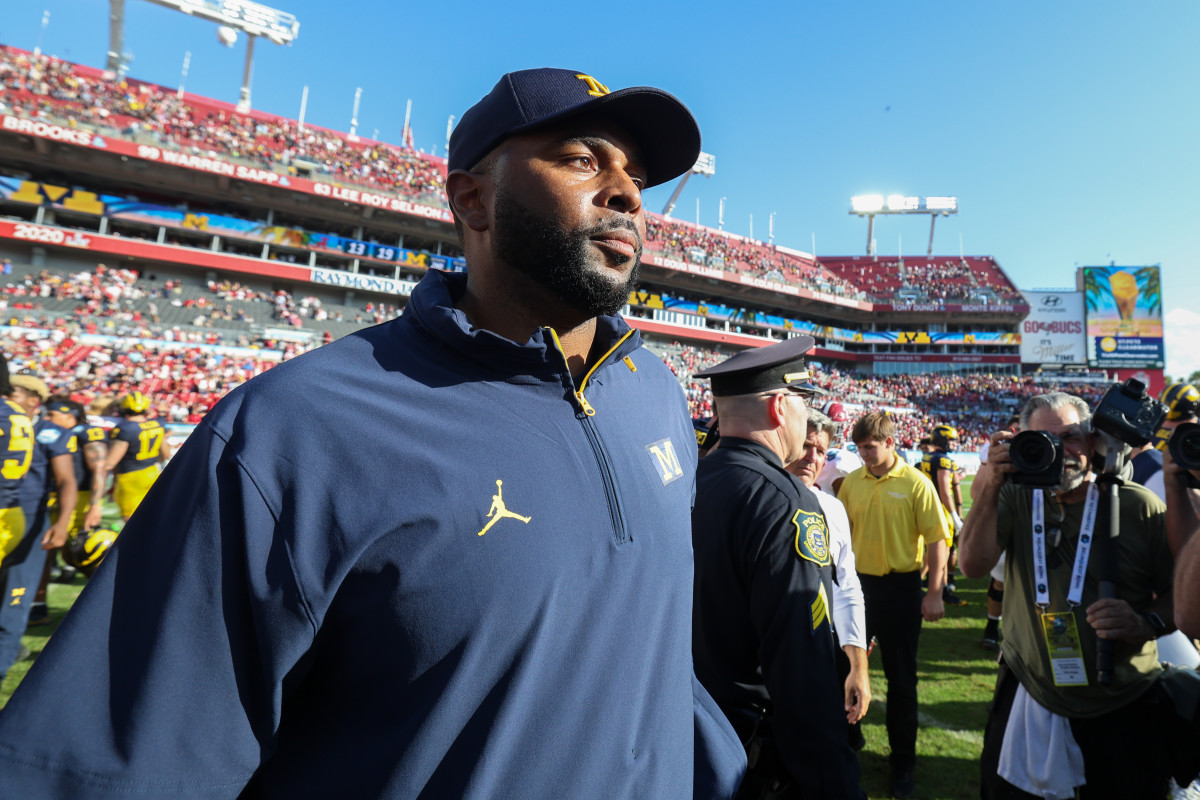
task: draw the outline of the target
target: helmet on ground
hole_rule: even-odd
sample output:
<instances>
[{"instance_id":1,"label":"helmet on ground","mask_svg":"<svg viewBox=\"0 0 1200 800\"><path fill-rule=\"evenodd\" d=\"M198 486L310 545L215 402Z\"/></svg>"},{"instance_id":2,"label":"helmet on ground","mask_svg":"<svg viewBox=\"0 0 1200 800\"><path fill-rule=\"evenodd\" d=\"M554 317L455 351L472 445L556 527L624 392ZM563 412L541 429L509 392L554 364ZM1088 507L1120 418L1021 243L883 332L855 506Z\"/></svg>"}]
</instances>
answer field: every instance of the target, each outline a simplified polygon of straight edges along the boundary
<instances>
[{"instance_id":1,"label":"helmet on ground","mask_svg":"<svg viewBox=\"0 0 1200 800\"><path fill-rule=\"evenodd\" d=\"M61 552L64 562L89 576L93 573L117 539L118 534L110 528L100 527L81 532L70 537Z\"/></svg>"},{"instance_id":2,"label":"helmet on ground","mask_svg":"<svg viewBox=\"0 0 1200 800\"><path fill-rule=\"evenodd\" d=\"M134 390L123 396L119 402L118 407L122 413L139 414L146 412L150 406L150 400L146 395L139 391Z\"/></svg>"},{"instance_id":3,"label":"helmet on ground","mask_svg":"<svg viewBox=\"0 0 1200 800\"><path fill-rule=\"evenodd\" d=\"M933 428L930 434L930 438L935 447L943 449L950 449L957 442L959 438L957 430L953 427L949 425L942 424Z\"/></svg>"},{"instance_id":4,"label":"helmet on ground","mask_svg":"<svg viewBox=\"0 0 1200 800\"><path fill-rule=\"evenodd\" d=\"M1159 398L1168 408L1167 420L1175 421L1187 419L1196 415L1200 405L1200 392L1192 384L1176 383L1167 387Z\"/></svg>"}]
</instances>

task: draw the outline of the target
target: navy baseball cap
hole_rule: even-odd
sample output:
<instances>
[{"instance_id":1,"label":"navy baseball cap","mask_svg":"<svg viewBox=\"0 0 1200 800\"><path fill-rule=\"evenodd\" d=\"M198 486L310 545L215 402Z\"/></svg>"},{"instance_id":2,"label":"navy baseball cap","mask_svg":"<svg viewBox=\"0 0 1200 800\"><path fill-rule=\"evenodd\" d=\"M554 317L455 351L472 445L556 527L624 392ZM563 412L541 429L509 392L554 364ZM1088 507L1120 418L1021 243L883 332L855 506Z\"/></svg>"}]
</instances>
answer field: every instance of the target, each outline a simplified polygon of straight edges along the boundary
<instances>
[{"instance_id":1,"label":"navy baseball cap","mask_svg":"<svg viewBox=\"0 0 1200 800\"><path fill-rule=\"evenodd\" d=\"M450 138L448 170L469 170L506 139L571 119L592 118L610 121L620 126L636 143L647 174L646 187L664 183L689 171L699 158L701 143L700 131L694 117L679 100L665 91L649 87L633 87L612 91L590 75L567 69L541 68L509 73L503 76L489 94L465 112Z\"/></svg>"},{"instance_id":2,"label":"navy baseball cap","mask_svg":"<svg viewBox=\"0 0 1200 800\"><path fill-rule=\"evenodd\" d=\"M711 379L713 395L718 397L767 392L777 389L784 389L813 396L822 396L829 393L812 382L812 377L801 357L815 345L814 337L799 335L766 347L747 349L706 370L695 373L695 377Z\"/></svg>"}]
</instances>

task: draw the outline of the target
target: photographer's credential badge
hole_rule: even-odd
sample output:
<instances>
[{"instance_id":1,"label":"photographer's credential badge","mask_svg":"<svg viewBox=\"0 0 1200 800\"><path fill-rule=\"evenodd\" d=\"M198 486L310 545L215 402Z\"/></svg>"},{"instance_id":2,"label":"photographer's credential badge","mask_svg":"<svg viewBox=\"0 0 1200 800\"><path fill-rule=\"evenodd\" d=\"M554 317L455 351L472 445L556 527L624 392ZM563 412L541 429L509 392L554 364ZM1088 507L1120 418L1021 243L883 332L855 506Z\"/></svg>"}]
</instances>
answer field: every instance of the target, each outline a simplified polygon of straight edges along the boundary
<instances>
[{"instance_id":1,"label":"photographer's credential badge","mask_svg":"<svg viewBox=\"0 0 1200 800\"><path fill-rule=\"evenodd\" d=\"M1073 610L1081 604L1087 565L1089 559L1099 501L1099 490L1094 482L1089 486L1066 600L1071 611L1053 613L1048 610L1051 603L1049 574L1047 566L1045 510L1042 490L1034 490L1031 495L1032 517L1032 533L1035 603L1039 611L1054 683L1057 686L1088 686L1088 681L1076 619Z\"/></svg>"},{"instance_id":2,"label":"photographer's credential badge","mask_svg":"<svg viewBox=\"0 0 1200 800\"><path fill-rule=\"evenodd\" d=\"M1088 686L1088 680L1074 612L1045 612L1041 617L1054 684L1058 686Z\"/></svg>"}]
</instances>

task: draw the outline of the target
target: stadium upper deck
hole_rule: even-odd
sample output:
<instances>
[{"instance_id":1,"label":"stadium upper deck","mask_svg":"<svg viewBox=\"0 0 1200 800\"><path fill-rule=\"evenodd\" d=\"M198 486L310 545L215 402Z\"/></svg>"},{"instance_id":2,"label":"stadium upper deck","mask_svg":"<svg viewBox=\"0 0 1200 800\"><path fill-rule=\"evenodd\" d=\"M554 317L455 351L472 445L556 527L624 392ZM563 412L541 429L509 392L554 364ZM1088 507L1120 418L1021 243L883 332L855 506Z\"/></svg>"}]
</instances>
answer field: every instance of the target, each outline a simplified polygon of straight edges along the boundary
<instances>
[{"instance_id":1,"label":"stadium upper deck","mask_svg":"<svg viewBox=\"0 0 1200 800\"><path fill-rule=\"evenodd\" d=\"M403 297L424 268L452 266L457 244L441 194L446 167L443 159L258 112L241 115L227 104L128 79L115 82L96 69L0 47L0 169L18 181L2 209L16 220L0 220L0 243L35 258L72 248L149 264L187 264L222 275L258 275L289 284L328 283L349 290ZM686 300L672 309L646 306L637 324L649 332L750 346L802 325L829 346L820 354L827 359L856 362L979 364L1016 362L1016 326L1027 307L993 259L906 259L901 265L860 258L823 258L650 214L642 277L648 292ZM112 200L124 196L181 208L178 225L164 217L142 231L116 220ZM742 336L728 319L708 319L707 308L718 305L774 320ZM213 235L192 225L198 214L244 219L247 225ZM263 241L263 229L299 232L284 243ZM14 202L41 202L36 213L12 207Z\"/></svg>"}]
</instances>

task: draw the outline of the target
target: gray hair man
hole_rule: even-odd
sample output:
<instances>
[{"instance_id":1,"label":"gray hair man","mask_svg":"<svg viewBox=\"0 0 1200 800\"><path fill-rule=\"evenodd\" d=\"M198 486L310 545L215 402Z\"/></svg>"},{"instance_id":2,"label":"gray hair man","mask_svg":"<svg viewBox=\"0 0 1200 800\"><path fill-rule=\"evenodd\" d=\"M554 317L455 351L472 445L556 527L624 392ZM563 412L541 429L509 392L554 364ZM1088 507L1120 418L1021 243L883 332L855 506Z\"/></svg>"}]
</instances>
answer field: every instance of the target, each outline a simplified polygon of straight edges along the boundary
<instances>
[{"instance_id":1,"label":"gray hair man","mask_svg":"<svg viewBox=\"0 0 1200 800\"><path fill-rule=\"evenodd\" d=\"M1090 543L1105 542L1095 518L1101 495L1092 477L1093 449L1089 406L1077 396L1056 392L1030 398L1021 413L1021 431L1041 431L1059 438L1064 456L1061 483L1050 489L1030 488L1005 480L1015 471L1010 452L1011 431L1003 430L991 435L988 468L977 477L978 493L962 534L960 566L967 576L983 577L1005 553L1005 599L1001 668L994 701L985 732L982 772L985 796L1019 796L1051 790L1064 797L1083 784L1082 797L1164 797L1167 778L1173 771L1162 732L1170 726L1163 714L1175 707L1166 694L1170 682L1158 660L1155 639L1170 630L1172 561L1166 538L1164 504L1143 486L1127 483L1119 487L1119 531L1113 556L1118 565L1115 597L1100 598L1098 561ZM1095 668L1099 641L1116 641L1112 682L1100 683Z\"/></svg>"}]
</instances>

